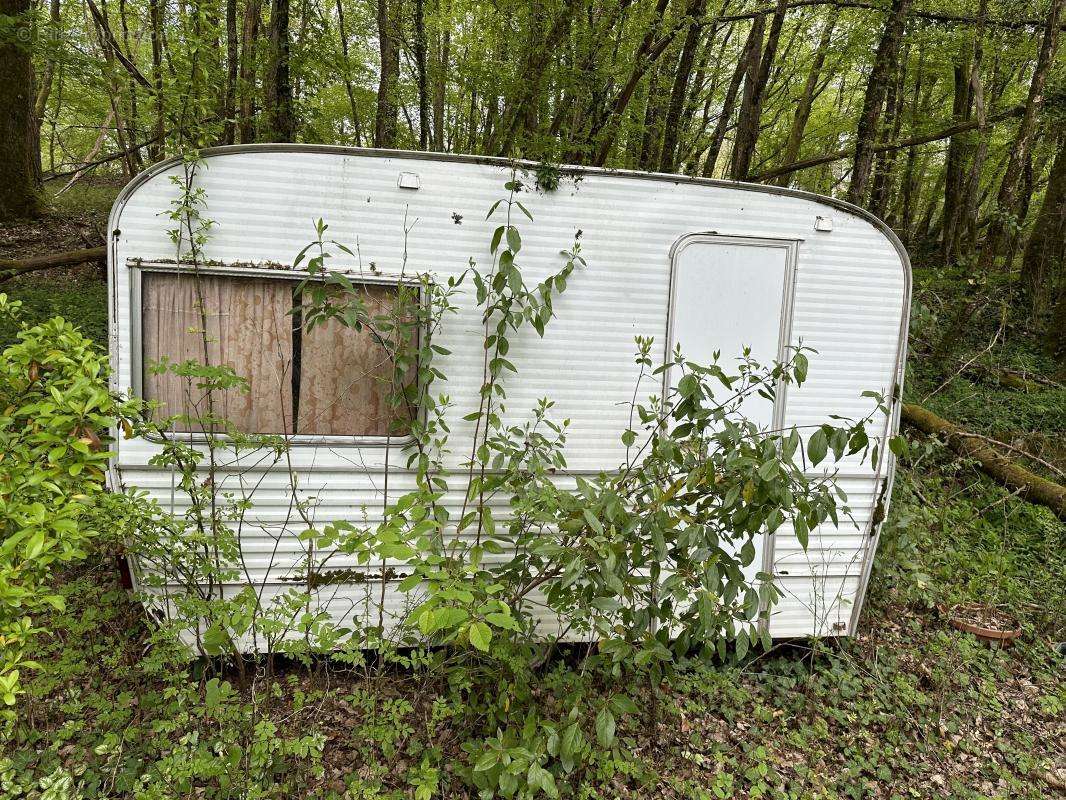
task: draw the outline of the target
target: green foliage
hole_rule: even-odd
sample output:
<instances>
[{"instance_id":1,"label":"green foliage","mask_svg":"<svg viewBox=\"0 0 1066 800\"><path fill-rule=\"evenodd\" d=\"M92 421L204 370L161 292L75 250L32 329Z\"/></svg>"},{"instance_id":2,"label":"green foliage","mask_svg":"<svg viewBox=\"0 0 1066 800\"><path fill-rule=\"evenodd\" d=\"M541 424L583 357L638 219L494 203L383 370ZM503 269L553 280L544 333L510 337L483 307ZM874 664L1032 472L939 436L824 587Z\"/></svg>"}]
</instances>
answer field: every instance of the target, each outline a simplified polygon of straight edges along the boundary
<instances>
[{"instance_id":1,"label":"green foliage","mask_svg":"<svg viewBox=\"0 0 1066 800\"><path fill-rule=\"evenodd\" d=\"M21 313L17 319L8 315L0 317L0 345L5 347L16 342L23 323L31 325L45 322L58 314L99 347L104 348L107 343L107 288L105 283L95 279L80 277L65 277L61 279L45 279L38 275L31 275L11 280L5 285L6 293L10 299L21 304Z\"/></svg>"},{"instance_id":2,"label":"green foliage","mask_svg":"<svg viewBox=\"0 0 1066 800\"><path fill-rule=\"evenodd\" d=\"M4 530L0 547L0 696L4 721L11 722L23 672L40 666L26 655L29 638L40 631L33 620L45 607L61 608L63 600L49 587L49 578L57 566L84 558L86 543L95 533L85 525L87 507L102 487L108 454L101 439L125 410L108 392L105 360L94 345L62 318L56 318L37 326L22 325L17 343L6 348L0 358L0 454L0 517ZM0 293L0 313L9 318L18 316L19 305Z\"/></svg>"}]
</instances>

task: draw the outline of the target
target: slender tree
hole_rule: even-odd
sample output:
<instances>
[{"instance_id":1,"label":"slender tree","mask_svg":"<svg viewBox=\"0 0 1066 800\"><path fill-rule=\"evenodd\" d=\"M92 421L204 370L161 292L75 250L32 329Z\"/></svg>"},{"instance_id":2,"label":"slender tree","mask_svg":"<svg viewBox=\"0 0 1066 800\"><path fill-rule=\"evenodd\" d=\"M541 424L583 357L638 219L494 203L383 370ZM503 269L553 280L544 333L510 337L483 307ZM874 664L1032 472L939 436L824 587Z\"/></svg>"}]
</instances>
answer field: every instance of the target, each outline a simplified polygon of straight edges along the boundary
<instances>
[{"instance_id":1,"label":"slender tree","mask_svg":"<svg viewBox=\"0 0 1066 800\"><path fill-rule=\"evenodd\" d=\"M743 96L735 140L731 168L731 177L735 180L747 180L760 130L764 97L778 48L784 19L788 6L787 0L777 0L765 46L758 40L747 65Z\"/></svg>"},{"instance_id":2,"label":"slender tree","mask_svg":"<svg viewBox=\"0 0 1066 800\"><path fill-rule=\"evenodd\" d=\"M399 5L397 0L376 0L376 16L380 62L374 135L374 147L395 147L397 131L399 64L400 53L399 34Z\"/></svg>"},{"instance_id":3,"label":"slender tree","mask_svg":"<svg viewBox=\"0 0 1066 800\"><path fill-rule=\"evenodd\" d=\"M260 34L262 10L261 0L246 0L242 17L239 64L239 81L240 103L238 126L239 139L243 143L254 142L256 137L255 112L257 91L256 78L256 55ZM158 4L163 0L152 0Z\"/></svg>"},{"instance_id":4,"label":"slender tree","mask_svg":"<svg viewBox=\"0 0 1066 800\"><path fill-rule=\"evenodd\" d=\"M832 38L839 16L839 9L834 7L829 13L822 27L812 62L808 72L802 93L796 104L788 138L781 159L781 164L790 164L796 161L799 156L806 127L811 113ZM781 175L776 182L779 186L787 186L791 179L789 175Z\"/></svg>"},{"instance_id":5,"label":"slender tree","mask_svg":"<svg viewBox=\"0 0 1066 800\"><path fill-rule=\"evenodd\" d=\"M911 0L893 0L875 55L867 84L857 130L850 185L847 194L847 199L854 204L864 204L873 165L874 152L873 148L879 129L883 105L900 48Z\"/></svg>"},{"instance_id":6,"label":"slender tree","mask_svg":"<svg viewBox=\"0 0 1066 800\"><path fill-rule=\"evenodd\" d=\"M1057 48L1060 30L1060 19L1065 0L1052 0L1046 21L1038 57L1031 79L1024 112L1009 152L1007 164L996 199L995 211L989 224L980 257L980 268L986 272L991 269L1007 242L1010 228L1017 218L1020 199L1019 192L1025 167L1029 160L1038 115L1044 103L1044 90Z\"/></svg>"},{"instance_id":7,"label":"slender tree","mask_svg":"<svg viewBox=\"0 0 1066 800\"><path fill-rule=\"evenodd\" d=\"M286 142L295 141L295 121L293 105L293 94L290 70L290 0L272 0L271 9L268 64L264 81L264 130L261 138L266 141Z\"/></svg>"},{"instance_id":8,"label":"slender tree","mask_svg":"<svg viewBox=\"0 0 1066 800\"><path fill-rule=\"evenodd\" d=\"M360 111L355 95L355 91L352 78L348 39L348 32L346 28L346 19L342 0L336 0L335 6L338 24L338 35L341 47L343 78L347 98L349 102L353 139L356 146L362 146L362 128L360 118Z\"/></svg>"},{"instance_id":9,"label":"slender tree","mask_svg":"<svg viewBox=\"0 0 1066 800\"><path fill-rule=\"evenodd\" d=\"M1052 301L1055 284L1066 285L1066 272L1063 262L1066 257L1066 135L1060 132L1055 156L1049 173L1047 187L1024 251L1022 263L1022 279L1025 290L1035 314L1042 314Z\"/></svg>"},{"instance_id":10,"label":"slender tree","mask_svg":"<svg viewBox=\"0 0 1066 800\"><path fill-rule=\"evenodd\" d=\"M702 173L704 177L713 177L718 159L733 113L737 96L750 62L761 45L765 17L759 14L753 22L723 99L722 103L708 149L706 154Z\"/></svg>"},{"instance_id":11,"label":"slender tree","mask_svg":"<svg viewBox=\"0 0 1066 800\"><path fill-rule=\"evenodd\" d=\"M706 11L706 0L693 0L689 10L690 20L672 84L669 105L663 127L663 141L659 159L659 170L666 172L672 172L676 169L678 141L683 123L682 114L689 91L689 84L700 41L701 24ZM703 48L711 48L716 28L712 27L703 44Z\"/></svg>"},{"instance_id":12,"label":"slender tree","mask_svg":"<svg viewBox=\"0 0 1066 800\"><path fill-rule=\"evenodd\" d=\"M151 77L152 93L152 137L148 147L149 157L154 161L160 160L165 154L165 122L163 56L164 0L148 0L148 11L152 59Z\"/></svg>"},{"instance_id":13,"label":"slender tree","mask_svg":"<svg viewBox=\"0 0 1066 800\"><path fill-rule=\"evenodd\" d=\"M237 113L238 49L237 12L237 0L225 0L226 48L226 78L224 90L223 109L223 127L222 144L233 144L236 139Z\"/></svg>"}]
</instances>

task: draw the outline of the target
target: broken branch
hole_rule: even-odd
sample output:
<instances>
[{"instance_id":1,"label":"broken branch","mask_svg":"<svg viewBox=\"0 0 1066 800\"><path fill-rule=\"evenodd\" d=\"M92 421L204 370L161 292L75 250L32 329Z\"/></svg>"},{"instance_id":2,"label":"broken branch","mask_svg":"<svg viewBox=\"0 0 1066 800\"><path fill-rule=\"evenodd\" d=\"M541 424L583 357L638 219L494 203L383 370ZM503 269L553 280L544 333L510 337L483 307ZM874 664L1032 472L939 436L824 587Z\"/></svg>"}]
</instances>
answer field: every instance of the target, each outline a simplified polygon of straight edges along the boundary
<instances>
[{"instance_id":1,"label":"broken branch","mask_svg":"<svg viewBox=\"0 0 1066 800\"><path fill-rule=\"evenodd\" d=\"M50 268L54 268L94 262L104 262L106 258L106 246L95 247L20 260L0 260L0 283L21 274Z\"/></svg>"},{"instance_id":2,"label":"broken branch","mask_svg":"<svg viewBox=\"0 0 1066 800\"><path fill-rule=\"evenodd\" d=\"M949 447L958 454L976 460L982 471L1002 484L1013 490L1028 501L1048 507L1062 519L1066 519L1066 487L1037 475L1018 465L989 446L990 439L969 432L920 406L912 404L904 404L902 408L902 420L928 434L942 436Z\"/></svg>"}]
</instances>

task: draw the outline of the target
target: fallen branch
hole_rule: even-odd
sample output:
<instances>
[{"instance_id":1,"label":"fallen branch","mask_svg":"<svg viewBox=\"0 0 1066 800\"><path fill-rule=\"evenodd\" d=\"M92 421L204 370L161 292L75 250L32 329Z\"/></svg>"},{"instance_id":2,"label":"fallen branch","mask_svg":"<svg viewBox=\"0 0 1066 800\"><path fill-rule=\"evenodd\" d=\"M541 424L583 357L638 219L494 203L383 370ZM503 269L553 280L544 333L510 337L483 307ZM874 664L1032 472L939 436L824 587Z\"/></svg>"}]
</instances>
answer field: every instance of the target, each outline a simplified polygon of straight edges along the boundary
<instances>
[{"instance_id":1,"label":"fallen branch","mask_svg":"<svg viewBox=\"0 0 1066 800\"><path fill-rule=\"evenodd\" d=\"M958 454L976 460L983 471L1027 500L1051 508L1061 519L1066 519L1066 487L1037 475L1018 465L989 446L988 442L1002 443L969 432L918 405L904 404L902 410L902 420L928 434L942 436L949 447Z\"/></svg>"},{"instance_id":2,"label":"fallen branch","mask_svg":"<svg viewBox=\"0 0 1066 800\"><path fill-rule=\"evenodd\" d=\"M968 371L985 378L1003 387L1030 393L1059 387L1061 385L1056 382L1038 375L1021 373L1003 368L987 366L977 363L969 366Z\"/></svg>"},{"instance_id":3,"label":"fallen branch","mask_svg":"<svg viewBox=\"0 0 1066 800\"><path fill-rule=\"evenodd\" d=\"M19 260L8 260L0 259L0 283L18 275L40 270L96 262L104 262L106 258L106 246L90 248Z\"/></svg>"},{"instance_id":4,"label":"fallen branch","mask_svg":"<svg viewBox=\"0 0 1066 800\"><path fill-rule=\"evenodd\" d=\"M124 158L128 155L145 147L161 139L162 135L157 134L126 149L95 160L82 163L75 168L62 172L52 172L44 175L43 182L47 182L72 175L79 175L83 172L113 161ZM94 152L87 157L91 158Z\"/></svg>"}]
</instances>

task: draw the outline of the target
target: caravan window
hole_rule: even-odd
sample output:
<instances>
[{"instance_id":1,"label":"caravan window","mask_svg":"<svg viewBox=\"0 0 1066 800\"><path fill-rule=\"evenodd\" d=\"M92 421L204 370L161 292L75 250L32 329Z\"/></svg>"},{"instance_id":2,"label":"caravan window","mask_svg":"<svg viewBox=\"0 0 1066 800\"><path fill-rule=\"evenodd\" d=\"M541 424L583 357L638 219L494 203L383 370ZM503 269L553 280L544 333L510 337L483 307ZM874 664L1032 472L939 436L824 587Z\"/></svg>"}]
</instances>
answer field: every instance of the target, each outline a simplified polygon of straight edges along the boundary
<instances>
[{"instance_id":1,"label":"caravan window","mask_svg":"<svg viewBox=\"0 0 1066 800\"><path fill-rule=\"evenodd\" d=\"M202 420L213 415L245 433L356 437L383 437L405 433L411 414L405 403L395 401L402 388L395 386L393 363L384 337L365 325L360 331L332 319L311 328L302 321L300 307L305 302L296 279L289 277L142 271L140 278L142 397L160 402L160 417L187 416L173 424L176 431L203 432ZM212 392L210 397L197 378L154 367L164 361L174 365L190 361L211 366L226 365L247 381L247 388ZM388 317L395 309L399 295L398 284L355 283L369 319Z\"/></svg>"}]
</instances>

